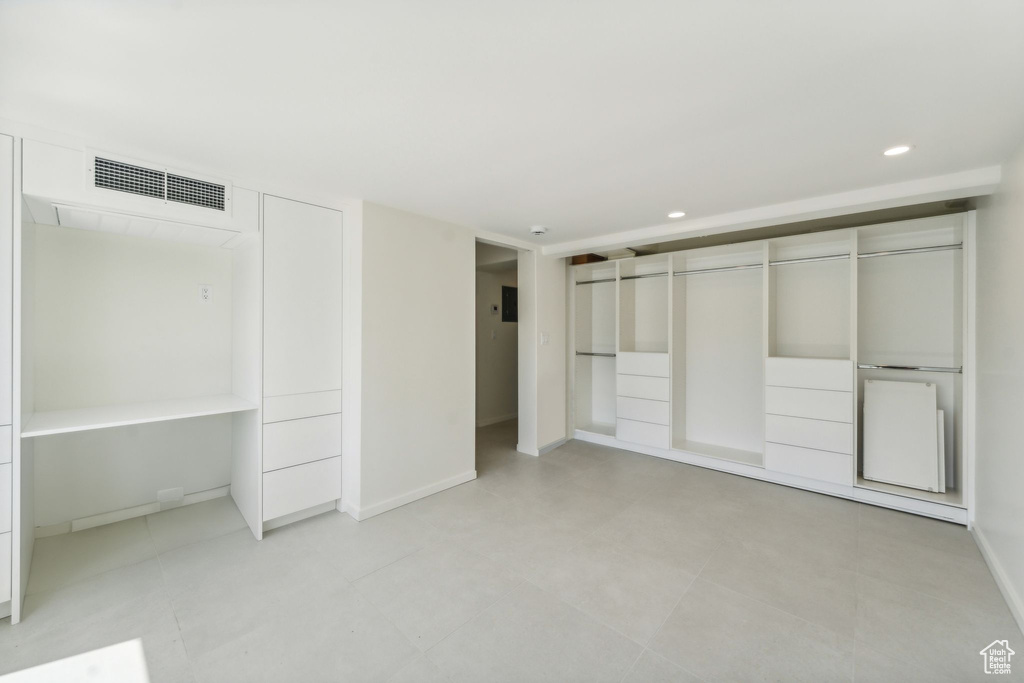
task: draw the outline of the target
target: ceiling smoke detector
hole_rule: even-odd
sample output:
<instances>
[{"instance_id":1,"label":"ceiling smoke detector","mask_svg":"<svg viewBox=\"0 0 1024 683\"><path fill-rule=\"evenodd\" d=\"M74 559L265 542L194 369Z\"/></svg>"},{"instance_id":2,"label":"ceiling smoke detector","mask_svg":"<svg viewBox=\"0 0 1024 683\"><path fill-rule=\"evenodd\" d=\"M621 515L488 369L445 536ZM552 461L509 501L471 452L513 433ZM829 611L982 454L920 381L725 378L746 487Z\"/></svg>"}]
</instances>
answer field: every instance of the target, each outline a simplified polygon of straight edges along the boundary
<instances>
[{"instance_id":1,"label":"ceiling smoke detector","mask_svg":"<svg viewBox=\"0 0 1024 683\"><path fill-rule=\"evenodd\" d=\"M535 225L530 228L530 234L536 236L542 236L546 234L548 230L545 226L539 225Z\"/></svg>"}]
</instances>

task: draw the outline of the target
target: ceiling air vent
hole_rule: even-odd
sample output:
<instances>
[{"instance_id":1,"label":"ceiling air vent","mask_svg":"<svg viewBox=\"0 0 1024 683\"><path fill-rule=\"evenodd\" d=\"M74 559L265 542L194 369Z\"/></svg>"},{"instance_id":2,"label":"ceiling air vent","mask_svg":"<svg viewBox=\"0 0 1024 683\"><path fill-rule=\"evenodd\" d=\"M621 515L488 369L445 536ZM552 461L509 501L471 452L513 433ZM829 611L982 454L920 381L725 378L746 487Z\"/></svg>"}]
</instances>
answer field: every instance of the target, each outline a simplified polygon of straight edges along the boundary
<instances>
[{"instance_id":1,"label":"ceiling air vent","mask_svg":"<svg viewBox=\"0 0 1024 683\"><path fill-rule=\"evenodd\" d=\"M204 207L221 211L225 210L225 186L223 185L172 174L167 174L167 200L176 202Z\"/></svg>"},{"instance_id":2,"label":"ceiling air vent","mask_svg":"<svg viewBox=\"0 0 1024 683\"><path fill-rule=\"evenodd\" d=\"M161 199L165 199L165 176L164 172L99 157L95 157L95 186L101 188Z\"/></svg>"},{"instance_id":3,"label":"ceiling air vent","mask_svg":"<svg viewBox=\"0 0 1024 683\"><path fill-rule=\"evenodd\" d=\"M221 211L225 211L226 197L226 185L197 179L96 156L94 160L94 187L138 195Z\"/></svg>"}]
</instances>

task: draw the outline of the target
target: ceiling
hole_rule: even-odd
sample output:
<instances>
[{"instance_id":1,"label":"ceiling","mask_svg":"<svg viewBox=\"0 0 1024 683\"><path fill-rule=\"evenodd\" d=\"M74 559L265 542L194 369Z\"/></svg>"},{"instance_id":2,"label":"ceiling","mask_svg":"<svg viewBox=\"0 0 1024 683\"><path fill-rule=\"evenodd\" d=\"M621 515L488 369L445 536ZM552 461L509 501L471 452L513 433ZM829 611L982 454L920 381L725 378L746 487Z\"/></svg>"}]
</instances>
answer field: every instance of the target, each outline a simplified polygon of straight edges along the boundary
<instances>
[{"instance_id":1,"label":"ceiling","mask_svg":"<svg viewBox=\"0 0 1024 683\"><path fill-rule=\"evenodd\" d=\"M1024 2L992 0L743 1L471 0L240 3L170 0L143 2L0 2L0 117L80 136L103 148L188 169L280 187L302 187L317 195L361 198L533 242L529 226L548 225L544 245L577 240L666 223L669 210L686 210L685 221L794 200L1000 164L1024 137ZM901 142L915 145L908 155L887 159L881 150Z\"/></svg>"}]
</instances>

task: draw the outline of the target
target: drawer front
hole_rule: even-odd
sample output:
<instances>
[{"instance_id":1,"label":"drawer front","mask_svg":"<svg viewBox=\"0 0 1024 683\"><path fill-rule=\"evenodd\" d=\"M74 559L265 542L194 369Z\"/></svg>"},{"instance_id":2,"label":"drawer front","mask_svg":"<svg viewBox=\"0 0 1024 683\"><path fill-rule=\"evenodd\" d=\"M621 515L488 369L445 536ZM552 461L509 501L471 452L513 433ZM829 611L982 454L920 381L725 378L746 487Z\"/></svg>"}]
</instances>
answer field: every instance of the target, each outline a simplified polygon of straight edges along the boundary
<instances>
[{"instance_id":1,"label":"drawer front","mask_svg":"<svg viewBox=\"0 0 1024 683\"><path fill-rule=\"evenodd\" d=\"M617 396L663 401L669 401L670 393L669 379L664 378L628 375L617 375Z\"/></svg>"},{"instance_id":2,"label":"drawer front","mask_svg":"<svg viewBox=\"0 0 1024 683\"><path fill-rule=\"evenodd\" d=\"M330 415L267 424L263 426L263 470L266 472L341 455L341 413Z\"/></svg>"},{"instance_id":3,"label":"drawer front","mask_svg":"<svg viewBox=\"0 0 1024 683\"><path fill-rule=\"evenodd\" d=\"M811 479L849 486L853 486L852 456L844 454L772 443L766 443L765 464L767 470L799 476Z\"/></svg>"},{"instance_id":4,"label":"drawer front","mask_svg":"<svg viewBox=\"0 0 1024 683\"><path fill-rule=\"evenodd\" d=\"M341 457L336 457L265 473L263 477L263 521L269 520L341 498Z\"/></svg>"},{"instance_id":5,"label":"drawer front","mask_svg":"<svg viewBox=\"0 0 1024 683\"><path fill-rule=\"evenodd\" d=\"M660 377L669 378L669 355L665 353L621 352L616 355L617 372L621 374Z\"/></svg>"},{"instance_id":6,"label":"drawer front","mask_svg":"<svg viewBox=\"0 0 1024 683\"><path fill-rule=\"evenodd\" d=\"M12 463L0 465L0 533L10 532L12 528Z\"/></svg>"},{"instance_id":7,"label":"drawer front","mask_svg":"<svg viewBox=\"0 0 1024 683\"><path fill-rule=\"evenodd\" d=\"M340 390L270 397L263 398L263 422L268 423L325 415L342 412L342 395Z\"/></svg>"},{"instance_id":8,"label":"drawer front","mask_svg":"<svg viewBox=\"0 0 1024 683\"><path fill-rule=\"evenodd\" d=\"M662 425L670 425L670 404L665 401L655 401L651 400L625 397L617 397L617 417Z\"/></svg>"},{"instance_id":9,"label":"drawer front","mask_svg":"<svg viewBox=\"0 0 1024 683\"><path fill-rule=\"evenodd\" d=\"M789 358L767 358L765 369L765 385L852 392L853 388L853 362L848 360Z\"/></svg>"},{"instance_id":10,"label":"drawer front","mask_svg":"<svg viewBox=\"0 0 1024 683\"><path fill-rule=\"evenodd\" d=\"M666 449L670 448L670 434L668 426L653 424L626 419L617 419L616 438L623 441Z\"/></svg>"},{"instance_id":11,"label":"drawer front","mask_svg":"<svg viewBox=\"0 0 1024 683\"><path fill-rule=\"evenodd\" d=\"M12 533L4 533L0 535L0 603L6 602L10 600L12 596L11 574L12 568L11 562L12 558Z\"/></svg>"},{"instance_id":12,"label":"drawer front","mask_svg":"<svg viewBox=\"0 0 1024 683\"><path fill-rule=\"evenodd\" d=\"M853 419L853 393L847 392L768 386L765 393L766 412L770 414L852 423Z\"/></svg>"},{"instance_id":13,"label":"drawer front","mask_svg":"<svg viewBox=\"0 0 1024 683\"><path fill-rule=\"evenodd\" d=\"M766 441L775 443L848 454L852 454L852 428L851 424L775 415L766 415Z\"/></svg>"},{"instance_id":14,"label":"drawer front","mask_svg":"<svg viewBox=\"0 0 1024 683\"><path fill-rule=\"evenodd\" d=\"M13 446L12 437L12 426L0 427L0 464L12 462L12 450Z\"/></svg>"}]
</instances>

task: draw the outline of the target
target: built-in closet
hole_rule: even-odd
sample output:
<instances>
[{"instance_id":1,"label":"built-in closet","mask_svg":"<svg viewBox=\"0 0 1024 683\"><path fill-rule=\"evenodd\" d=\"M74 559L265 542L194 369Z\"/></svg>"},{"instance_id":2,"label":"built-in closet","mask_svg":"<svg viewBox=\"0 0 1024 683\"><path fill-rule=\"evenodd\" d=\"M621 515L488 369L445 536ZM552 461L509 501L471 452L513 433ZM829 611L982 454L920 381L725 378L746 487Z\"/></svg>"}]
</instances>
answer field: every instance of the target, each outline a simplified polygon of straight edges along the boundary
<instances>
[{"instance_id":1,"label":"built-in closet","mask_svg":"<svg viewBox=\"0 0 1024 683\"><path fill-rule=\"evenodd\" d=\"M0 258L13 269L12 289L0 288L0 338L13 341L13 369L0 365L3 387L14 386L13 401L0 403L0 511L14 511L0 516L0 606L20 620L22 599L30 585L34 538L75 531L229 494L258 540L264 530L336 506L341 493L342 212L260 193L219 180L107 154L34 141L0 138L2 193L13 203L13 225L0 224Z\"/></svg>"},{"instance_id":2,"label":"built-in closet","mask_svg":"<svg viewBox=\"0 0 1024 683\"><path fill-rule=\"evenodd\" d=\"M576 437L676 460L964 523L970 503L971 356L973 212L968 212L613 260L574 267L571 308L575 323L575 375L572 381ZM919 425L907 435L884 419L901 395L917 392ZM919 440L924 459L912 462L906 454ZM865 382L869 390L869 416L865 417ZM921 469L930 477L911 479ZM894 478L902 468L908 478Z\"/></svg>"}]
</instances>

